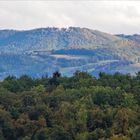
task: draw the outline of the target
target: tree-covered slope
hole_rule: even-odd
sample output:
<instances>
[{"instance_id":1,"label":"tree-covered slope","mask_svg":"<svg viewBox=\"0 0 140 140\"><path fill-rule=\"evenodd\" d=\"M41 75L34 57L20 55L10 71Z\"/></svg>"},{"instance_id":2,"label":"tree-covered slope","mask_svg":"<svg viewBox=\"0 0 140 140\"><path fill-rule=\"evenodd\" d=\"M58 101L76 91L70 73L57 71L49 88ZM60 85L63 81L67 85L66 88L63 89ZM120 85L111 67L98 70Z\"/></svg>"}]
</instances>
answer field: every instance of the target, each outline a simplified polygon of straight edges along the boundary
<instances>
[{"instance_id":1,"label":"tree-covered slope","mask_svg":"<svg viewBox=\"0 0 140 140\"><path fill-rule=\"evenodd\" d=\"M88 71L97 75L99 71L104 71L109 73L113 73L116 71L121 71L124 66L123 73L132 72L130 69L130 65L136 64L140 62L140 46L137 40L129 37L125 37L121 35L113 35L95 30L85 28L73 27L68 28L42 28L24 31L8 30L1 30L0 33L0 68L0 72L1 78L5 77L6 75L13 74L18 76L25 73L35 77L43 75L47 73L50 74L57 70L62 71L63 74L67 75L71 75L75 70L79 70ZM137 70L134 66L134 71Z\"/></svg>"},{"instance_id":2,"label":"tree-covered slope","mask_svg":"<svg viewBox=\"0 0 140 140\"><path fill-rule=\"evenodd\" d=\"M100 32L95 30L92 30L85 28L71 27L67 29L65 28L58 29L60 28L43 28L26 31L20 31L6 30L0 31L0 36L1 42L0 40L0 45L2 49L8 48L12 51L16 51L16 49L18 49L22 51L36 49L43 49L45 48L47 50L58 49L67 48L65 49L72 48L94 48L102 46L108 45L116 41L121 40L120 38L109 34Z\"/></svg>"}]
</instances>

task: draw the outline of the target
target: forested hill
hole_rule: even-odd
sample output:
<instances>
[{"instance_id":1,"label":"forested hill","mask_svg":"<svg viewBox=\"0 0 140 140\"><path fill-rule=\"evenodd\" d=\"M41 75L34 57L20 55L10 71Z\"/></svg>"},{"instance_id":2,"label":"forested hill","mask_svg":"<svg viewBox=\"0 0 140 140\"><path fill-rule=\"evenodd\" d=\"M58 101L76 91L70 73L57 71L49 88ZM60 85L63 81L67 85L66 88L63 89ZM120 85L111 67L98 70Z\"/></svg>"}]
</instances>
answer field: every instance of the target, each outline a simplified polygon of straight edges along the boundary
<instances>
[{"instance_id":1,"label":"forested hill","mask_svg":"<svg viewBox=\"0 0 140 140\"><path fill-rule=\"evenodd\" d=\"M0 140L140 140L140 73L137 73L136 76L125 75L118 73L111 75L104 73L100 73L98 79L85 72L78 71L71 77L64 77L58 72L53 73L53 77L48 77L46 76L41 78L35 79L25 75L18 78L10 76L0 82Z\"/></svg>"},{"instance_id":2,"label":"forested hill","mask_svg":"<svg viewBox=\"0 0 140 140\"><path fill-rule=\"evenodd\" d=\"M2 79L9 75L14 75L19 76L25 74L35 77L39 77L47 73L50 75L57 70L61 71L63 75L70 76L77 70L87 71L97 76L100 71L110 73L119 72L124 73L128 73L135 74L140 68L140 47L139 43L140 37L139 35L130 36L122 35L114 35L102 32L97 30L93 30L86 28L72 27L67 28L42 28L30 30L21 31L13 30L0 30L0 79Z\"/></svg>"}]
</instances>

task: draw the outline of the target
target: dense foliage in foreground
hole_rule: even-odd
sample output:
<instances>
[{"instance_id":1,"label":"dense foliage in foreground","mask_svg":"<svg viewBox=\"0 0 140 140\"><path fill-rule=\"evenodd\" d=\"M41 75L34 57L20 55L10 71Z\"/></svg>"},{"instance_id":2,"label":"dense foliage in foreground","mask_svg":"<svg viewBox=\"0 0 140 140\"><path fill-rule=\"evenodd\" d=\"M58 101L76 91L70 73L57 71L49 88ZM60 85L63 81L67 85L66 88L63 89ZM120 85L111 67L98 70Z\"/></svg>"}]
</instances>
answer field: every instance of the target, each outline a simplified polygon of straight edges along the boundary
<instances>
[{"instance_id":1,"label":"dense foliage in foreground","mask_svg":"<svg viewBox=\"0 0 140 140\"><path fill-rule=\"evenodd\" d=\"M0 140L140 140L140 72L136 76L124 75L117 73L113 75L108 75L101 72L98 79L85 72L81 72L77 71L72 77L62 77L59 72L54 73L52 77L48 77L46 76L39 79L33 79L25 75L19 78L12 76L7 77L5 80L0 82Z\"/></svg>"}]
</instances>

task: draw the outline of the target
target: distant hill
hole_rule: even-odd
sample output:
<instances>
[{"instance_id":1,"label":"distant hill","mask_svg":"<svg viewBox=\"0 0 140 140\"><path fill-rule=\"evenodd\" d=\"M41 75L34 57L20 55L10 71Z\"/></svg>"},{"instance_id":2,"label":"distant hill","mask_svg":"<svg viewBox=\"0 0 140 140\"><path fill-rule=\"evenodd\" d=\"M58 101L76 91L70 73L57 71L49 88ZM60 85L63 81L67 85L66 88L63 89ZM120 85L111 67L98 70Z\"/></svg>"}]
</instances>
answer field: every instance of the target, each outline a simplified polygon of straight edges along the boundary
<instances>
[{"instance_id":1,"label":"distant hill","mask_svg":"<svg viewBox=\"0 0 140 140\"><path fill-rule=\"evenodd\" d=\"M118 34L120 35L116 35L116 36L128 39L134 41L138 43L140 43L140 35L138 34L130 35Z\"/></svg>"},{"instance_id":2,"label":"distant hill","mask_svg":"<svg viewBox=\"0 0 140 140\"><path fill-rule=\"evenodd\" d=\"M1 48L6 51L8 51L4 49L9 49L12 51L16 51L18 48L18 51L22 51L35 49L35 50L39 49L54 50L62 49L67 48L65 49L72 48L89 48L104 47L110 45L112 44L110 43L116 42L121 40L119 37L113 36L109 34L103 33L95 30L90 30L86 28L79 28L71 27L67 29L65 28L60 29L58 28L43 28L26 31L22 31L6 30L0 31L0 40L1 38L0 44Z\"/></svg>"},{"instance_id":3,"label":"distant hill","mask_svg":"<svg viewBox=\"0 0 140 140\"><path fill-rule=\"evenodd\" d=\"M50 75L53 71L59 70L62 74L66 75L70 75L77 70L87 71L93 74L97 75L100 71L104 71L109 73L113 73L117 71L124 73L129 73L129 72L133 74L139 70L140 56L140 35L134 35L130 36L126 35L113 35L95 30L93 30L86 28L72 27L67 28L42 28L24 31L10 30L0 30L0 74L1 80L8 75L11 74L18 76L23 74L27 74L33 76L38 77L47 73Z\"/></svg>"}]
</instances>

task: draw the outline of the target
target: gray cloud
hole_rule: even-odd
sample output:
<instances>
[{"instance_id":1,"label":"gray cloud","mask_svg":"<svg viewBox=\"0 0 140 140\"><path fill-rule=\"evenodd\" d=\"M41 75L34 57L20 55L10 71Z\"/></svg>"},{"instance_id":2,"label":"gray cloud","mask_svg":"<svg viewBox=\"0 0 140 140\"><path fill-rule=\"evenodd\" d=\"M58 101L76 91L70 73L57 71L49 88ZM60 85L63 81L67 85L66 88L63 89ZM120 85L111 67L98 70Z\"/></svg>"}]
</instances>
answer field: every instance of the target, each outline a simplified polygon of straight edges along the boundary
<instances>
[{"instance_id":1,"label":"gray cloud","mask_svg":"<svg viewBox=\"0 0 140 140\"><path fill-rule=\"evenodd\" d=\"M86 27L103 31L111 33L123 33L127 34L140 33L140 27L139 29L140 21L140 2L138 1L132 2L134 1L77 1L24 1L0 1L0 29L10 28L11 29L28 29L42 27L64 27L75 26Z\"/></svg>"}]
</instances>

